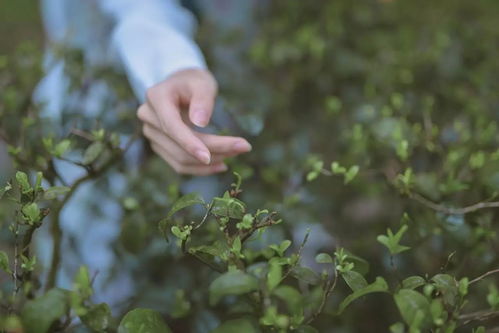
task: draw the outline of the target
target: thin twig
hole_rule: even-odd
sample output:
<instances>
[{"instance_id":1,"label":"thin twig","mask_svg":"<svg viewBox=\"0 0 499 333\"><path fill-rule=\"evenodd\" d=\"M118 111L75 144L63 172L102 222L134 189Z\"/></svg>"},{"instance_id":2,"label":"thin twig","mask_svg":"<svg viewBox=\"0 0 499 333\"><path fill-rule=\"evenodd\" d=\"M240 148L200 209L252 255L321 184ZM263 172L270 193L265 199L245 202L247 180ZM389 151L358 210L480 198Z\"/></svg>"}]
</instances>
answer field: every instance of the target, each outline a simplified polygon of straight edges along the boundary
<instances>
[{"instance_id":1,"label":"thin twig","mask_svg":"<svg viewBox=\"0 0 499 333\"><path fill-rule=\"evenodd\" d=\"M469 284L472 284L477 282L489 276L494 274L499 273L499 268L487 272L470 281Z\"/></svg>"},{"instance_id":2,"label":"thin twig","mask_svg":"<svg viewBox=\"0 0 499 333\"><path fill-rule=\"evenodd\" d=\"M492 208L499 208L499 201L493 202L481 202L468 206L461 208L451 208L434 202L417 193L411 193L410 197L422 204L434 210L450 215L462 215L474 212L481 209Z\"/></svg>"}]
</instances>

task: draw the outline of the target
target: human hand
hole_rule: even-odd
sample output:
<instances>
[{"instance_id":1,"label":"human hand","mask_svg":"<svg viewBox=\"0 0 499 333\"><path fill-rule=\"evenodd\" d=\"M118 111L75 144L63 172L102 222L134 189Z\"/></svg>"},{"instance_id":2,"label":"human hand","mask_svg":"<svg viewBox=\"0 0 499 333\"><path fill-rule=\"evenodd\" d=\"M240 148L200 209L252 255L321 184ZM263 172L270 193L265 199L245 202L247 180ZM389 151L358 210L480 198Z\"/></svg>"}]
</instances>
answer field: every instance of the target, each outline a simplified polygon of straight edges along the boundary
<instances>
[{"instance_id":1,"label":"human hand","mask_svg":"<svg viewBox=\"0 0 499 333\"><path fill-rule=\"evenodd\" d=\"M138 108L138 117L143 123L143 134L150 140L151 148L171 166L179 174L206 175L226 171L228 167L222 162L225 158L234 156L251 151L251 146L244 138L207 134L196 131L192 128L193 124L200 127L204 127L208 124L212 114L217 90L217 83L213 77L208 71L200 69L185 69L177 72L158 84L148 89L146 102Z\"/></svg>"}]
</instances>

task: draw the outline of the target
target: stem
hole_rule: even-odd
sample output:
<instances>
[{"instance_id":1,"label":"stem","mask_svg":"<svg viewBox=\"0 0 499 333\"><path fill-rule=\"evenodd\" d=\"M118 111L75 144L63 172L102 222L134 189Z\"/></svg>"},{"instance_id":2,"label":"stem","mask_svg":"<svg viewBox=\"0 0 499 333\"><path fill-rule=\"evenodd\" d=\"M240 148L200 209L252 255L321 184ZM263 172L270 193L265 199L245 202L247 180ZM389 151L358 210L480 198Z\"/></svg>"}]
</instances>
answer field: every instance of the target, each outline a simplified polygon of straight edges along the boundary
<instances>
[{"instance_id":1,"label":"stem","mask_svg":"<svg viewBox=\"0 0 499 333\"><path fill-rule=\"evenodd\" d=\"M476 278L470 281L469 284L472 284L477 282L489 276L494 274L499 273L499 268L487 272Z\"/></svg>"},{"instance_id":2,"label":"stem","mask_svg":"<svg viewBox=\"0 0 499 333\"><path fill-rule=\"evenodd\" d=\"M461 208L450 208L445 206L441 204L436 203L428 199L417 193L409 194L409 197L430 208L437 211L450 215L463 215L474 212L481 209L492 208L499 208L499 202L481 202L468 206Z\"/></svg>"},{"instance_id":3,"label":"stem","mask_svg":"<svg viewBox=\"0 0 499 333\"><path fill-rule=\"evenodd\" d=\"M59 204L54 208L54 219L51 226L51 233L53 240L53 246L52 257L46 285L45 289L46 291L54 287L56 283L56 277L61 258L61 247L62 231L60 227L60 215L62 209L71 198L79 187L81 185L85 182L91 179L97 178L113 165L119 161L118 157L123 155L130 146L133 139L132 137L130 141L123 150L117 149L102 166L100 169L90 173L78 179L72 186L70 190Z\"/></svg>"}]
</instances>

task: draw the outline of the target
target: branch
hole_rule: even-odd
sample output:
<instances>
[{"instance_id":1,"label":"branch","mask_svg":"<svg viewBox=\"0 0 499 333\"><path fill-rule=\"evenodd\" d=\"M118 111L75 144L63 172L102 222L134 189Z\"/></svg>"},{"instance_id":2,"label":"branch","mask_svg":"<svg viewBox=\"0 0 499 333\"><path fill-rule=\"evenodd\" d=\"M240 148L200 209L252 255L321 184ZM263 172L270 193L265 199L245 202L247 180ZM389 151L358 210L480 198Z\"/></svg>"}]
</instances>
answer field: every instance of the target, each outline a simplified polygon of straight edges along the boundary
<instances>
[{"instance_id":1,"label":"branch","mask_svg":"<svg viewBox=\"0 0 499 333\"><path fill-rule=\"evenodd\" d=\"M78 179L71 187L71 189L57 206L54 210L54 219L51 226L51 233L53 240L53 248L50 268L45 289L46 291L54 287L56 283L56 276L61 258L61 253L60 249L62 237L62 231L60 227L60 214L62 209L71 198L79 187L81 185L88 180L99 177L103 173L113 165L119 161L118 157L123 155L130 145L130 141L124 150L119 149L115 151L101 168ZM133 139L130 139L131 142Z\"/></svg>"},{"instance_id":2,"label":"branch","mask_svg":"<svg viewBox=\"0 0 499 333\"><path fill-rule=\"evenodd\" d=\"M417 193L410 193L409 197L430 208L436 211L444 213L450 215L463 215L474 212L478 210L490 208L499 208L499 202L481 202L468 206L461 208L451 208L441 204L436 203L432 201Z\"/></svg>"},{"instance_id":3,"label":"branch","mask_svg":"<svg viewBox=\"0 0 499 333\"><path fill-rule=\"evenodd\" d=\"M463 325L465 325L473 321L483 321L497 317L499 317L499 311L491 311L485 310L483 311L479 311L471 313L465 314L459 316L459 319L463 321Z\"/></svg>"},{"instance_id":4,"label":"branch","mask_svg":"<svg viewBox=\"0 0 499 333\"><path fill-rule=\"evenodd\" d=\"M470 281L469 284L472 284L478 282L483 279L489 276L494 274L499 273L499 268L487 272Z\"/></svg>"}]
</instances>

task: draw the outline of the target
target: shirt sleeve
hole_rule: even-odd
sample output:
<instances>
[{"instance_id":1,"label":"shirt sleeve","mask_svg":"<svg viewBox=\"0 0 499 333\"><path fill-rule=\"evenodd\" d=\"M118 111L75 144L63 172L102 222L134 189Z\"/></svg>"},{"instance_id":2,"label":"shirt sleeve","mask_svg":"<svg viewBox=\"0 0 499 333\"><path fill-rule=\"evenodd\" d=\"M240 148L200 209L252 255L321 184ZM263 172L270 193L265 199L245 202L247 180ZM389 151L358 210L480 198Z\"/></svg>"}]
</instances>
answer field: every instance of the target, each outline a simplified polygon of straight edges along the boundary
<instances>
[{"instance_id":1,"label":"shirt sleeve","mask_svg":"<svg viewBox=\"0 0 499 333\"><path fill-rule=\"evenodd\" d=\"M138 99L142 101L145 99L145 93L148 88L163 80L171 74L181 69L194 68L207 68L202 54L192 38L196 27L196 22L192 14L173 0L100 0L99 5L104 13L112 17L114 24L111 39L111 49L118 56L124 67L132 87Z\"/></svg>"}]
</instances>

